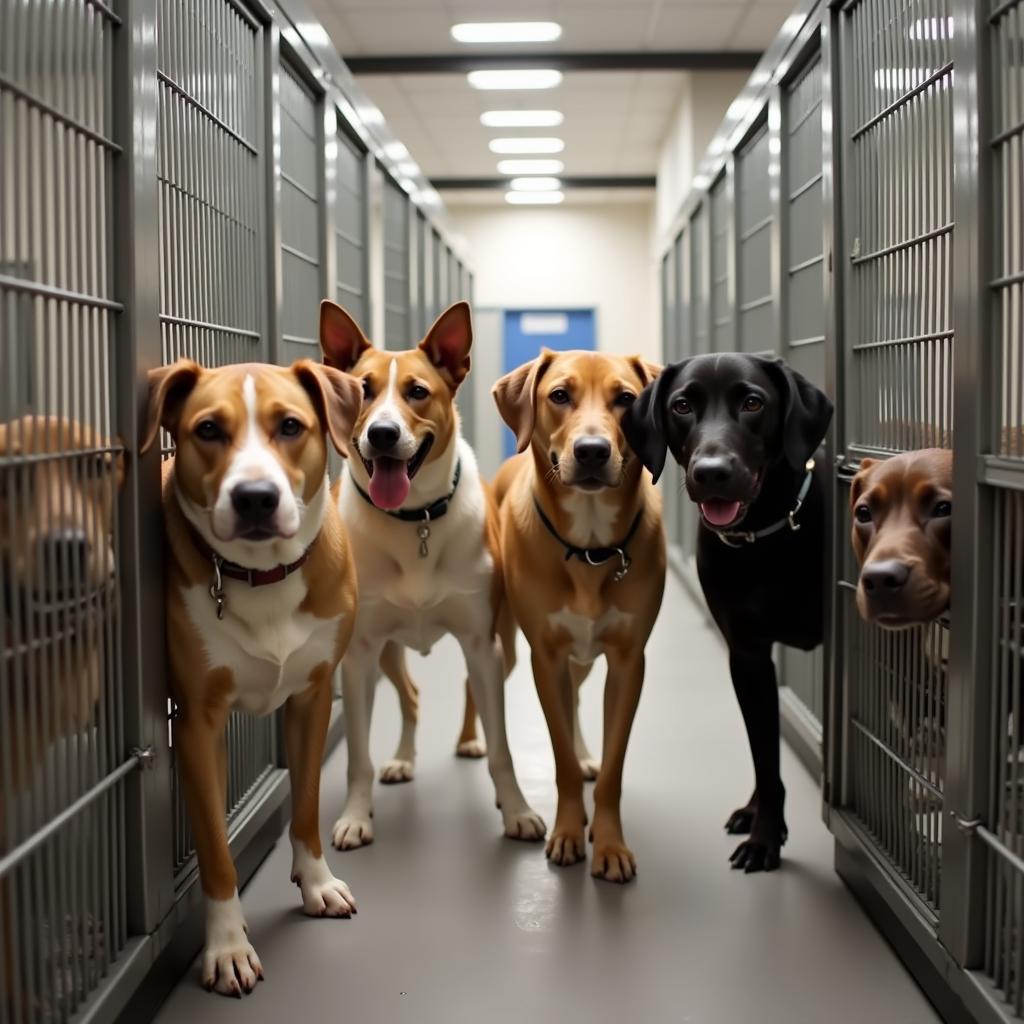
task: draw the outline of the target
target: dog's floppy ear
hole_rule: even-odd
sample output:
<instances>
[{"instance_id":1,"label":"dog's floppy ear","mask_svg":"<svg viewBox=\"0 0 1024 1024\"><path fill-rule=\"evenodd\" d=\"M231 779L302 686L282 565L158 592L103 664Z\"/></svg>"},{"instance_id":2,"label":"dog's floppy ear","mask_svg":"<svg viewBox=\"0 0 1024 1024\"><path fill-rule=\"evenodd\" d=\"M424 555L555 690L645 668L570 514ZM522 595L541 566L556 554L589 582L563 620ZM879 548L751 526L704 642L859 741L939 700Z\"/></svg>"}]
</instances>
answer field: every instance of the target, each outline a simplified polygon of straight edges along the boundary
<instances>
[{"instance_id":1,"label":"dog's floppy ear","mask_svg":"<svg viewBox=\"0 0 1024 1024\"><path fill-rule=\"evenodd\" d=\"M793 469L803 469L824 438L833 414L833 404L826 394L780 359L758 359L778 386L784 412L782 428L782 451Z\"/></svg>"},{"instance_id":2,"label":"dog's floppy ear","mask_svg":"<svg viewBox=\"0 0 1024 1024\"><path fill-rule=\"evenodd\" d=\"M668 380L675 376L674 371L683 364L674 364L663 369L646 386L637 399L625 412L622 423L625 438L644 466L651 472L653 481L657 482L664 468L667 452L665 405L667 398Z\"/></svg>"},{"instance_id":3,"label":"dog's floppy ear","mask_svg":"<svg viewBox=\"0 0 1024 1024\"><path fill-rule=\"evenodd\" d=\"M664 368L661 364L654 363L638 355L627 357L630 364L639 377L643 386L646 386L659 377Z\"/></svg>"},{"instance_id":4,"label":"dog's floppy ear","mask_svg":"<svg viewBox=\"0 0 1024 1024\"><path fill-rule=\"evenodd\" d=\"M309 395L322 425L327 432L335 448L342 456L347 457L353 429L361 410L363 397L362 386L357 379L330 366L321 365L305 358L294 363L291 369Z\"/></svg>"},{"instance_id":5,"label":"dog's floppy ear","mask_svg":"<svg viewBox=\"0 0 1024 1024\"><path fill-rule=\"evenodd\" d=\"M419 347L446 379L454 392L469 373L471 362L469 353L472 345L472 324L469 304L463 300L452 305L437 318Z\"/></svg>"},{"instance_id":6,"label":"dog's floppy ear","mask_svg":"<svg viewBox=\"0 0 1024 1024\"><path fill-rule=\"evenodd\" d=\"M858 471L851 484L850 499L850 506L851 512L855 507L861 495L864 491L869 477L871 468L877 464L879 460L868 458L864 458L860 460Z\"/></svg>"},{"instance_id":7,"label":"dog's floppy ear","mask_svg":"<svg viewBox=\"0 0 1024 1024\"><path fill-rule=\"evenodd\" d=\"M539 356L499 379L492 388L492 394L502 418L516 436L517 452L521 453L530 445L535 421L535 403L538 384L557 353L551 350L544 348Z\"/></svg>"},{"instance_id":8,"label":"dog's floppy ear","mask_svg":"<svg viewBox=\"0 0 1024 1024\"><path fill-rule=\"evenodd\" d=\"M352 368L366 349L373 347L356 322L341 306L325 298L320 305L320 345L325 364L342 371L347 371Z\"/></svg>"},{"instance_id":9,"label":"dog's floppy ear","mask_svg":"<svg viewBox=\"0 0 1024 1024\"><path fill-rule=\"evenodd\" d=\"M203 369L191 359L180 359L173 364L152 369L148 373L149 393L146 430L139 454L145 454L152 446L158 435L161 426L174 436L176 432L183 404L200 377Z\"/></svg>"}]
</instances>

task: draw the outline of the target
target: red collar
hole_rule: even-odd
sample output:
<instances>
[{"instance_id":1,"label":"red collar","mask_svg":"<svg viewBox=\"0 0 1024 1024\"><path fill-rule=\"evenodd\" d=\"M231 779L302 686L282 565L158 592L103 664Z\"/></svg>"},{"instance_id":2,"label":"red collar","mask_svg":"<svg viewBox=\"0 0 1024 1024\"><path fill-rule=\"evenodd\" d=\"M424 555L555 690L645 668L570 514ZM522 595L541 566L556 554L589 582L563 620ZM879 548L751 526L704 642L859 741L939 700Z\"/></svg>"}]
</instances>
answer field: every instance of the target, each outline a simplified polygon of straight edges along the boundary
<instances>
[{"instance_id":1,"label":"red collar","mask_svg":"<svg viewBox=\"0 0 1024 1024\"><path fill-rule=\"evenodd\" d=\"M302 567L307 561L316 538L295 561L289 564L281 564L266 570L248 568L224 559L219 553L215 551L193 527L191 531L194 544L204 559L213 563L216 571L219 576L246 582L252 587L264 586L280 582Z\"/></svg>"}]
</instances>

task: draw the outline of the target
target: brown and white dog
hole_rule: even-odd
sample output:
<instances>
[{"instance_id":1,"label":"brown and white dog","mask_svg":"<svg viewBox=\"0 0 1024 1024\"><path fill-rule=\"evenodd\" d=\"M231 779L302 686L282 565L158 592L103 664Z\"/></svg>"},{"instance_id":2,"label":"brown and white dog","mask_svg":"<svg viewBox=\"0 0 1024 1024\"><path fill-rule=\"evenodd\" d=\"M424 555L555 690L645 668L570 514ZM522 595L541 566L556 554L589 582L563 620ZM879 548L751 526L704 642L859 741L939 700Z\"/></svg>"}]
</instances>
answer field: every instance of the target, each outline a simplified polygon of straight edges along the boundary
<instances>
[{"instance_id":1,"label":"brown and white dog","mask_svg":"<svg viewBox=\"0 0 1024 1024\"><path fill-rule=\"evenodd\" d=\"M356 610L356 577L348 542L327 477L328 440L345 455L361 403L359 383L342 373L303 359L289 369L253 363L206 370L189 360L151 371L149 417L143 452L155 442L161 425L175 438L176 454L164 464L163 500L167 540L167 623L171 686L180 713L174 723L174 741L206 899L206 937L201 976L206 987L231 996L252 990L263 969L246 933L226 831L226 724L233 707L265 716L284 704L284 735L292 789L292 878L300 887L304 912L314 916L348 917L356 908L347 884L334 877L323 857L319 833L319 779L331 706L331 678L351 636Z\"/></svg>"},{"instance_id":2,"label":"brown and white dog","mask_svg":"<svg viewBox=\"0 0 1024 1024\"><path fill-rule=\"evenodd\" d=\"M516 779L505 730L504 682L513 651L514 627L505 602L496 505L479 475L473 451L460 434L455 395L469 371L472 334L469 306L461 301L442 313L418 348L396 352L375 349L344 309L326 300L321 306L320 341L326 363L362 379L364 406L357 424L339 504L351 541L360 583L360 604L353 638L341 667L349 753L347 799L333 832L334 844L348 850L372 842L372 767L368 747L370 716L382 653L386 672L395 679L404 646L426 653L444 634L454 635L467 661L469 686L483 726L490 769L507 837L528 840L543 839L545 824L527 804ZM414 752L408 708L402 740L392 765L395 776L411 777Z\"/></svg>"},{"instance_id":3,"label":"brown and white dog","mask_svg":"<svg viewBox=\"0 0 1024 1024\"><path fill-rule=\"evenodd\" d=\"M644 677L644 648L659 611L664 585L666 558L658 494L641 464L627 446L621 427L622 414L661 369L637 357L544 350L540 356L499 380L492 390L501 415L516 435L519 453L502 467L494 483L500 501L503 561L511 607L531 646L534 677L551 736L555 756L558 803L556 821L546 849L549 859L563 866L585 858L583 772L574 739L574 690L601 653L607 661L603 755L594 793L595 811L589 838L594 842L593 876L624 883L636 874L635 858L625 842L620 815L621 784L625 752Z\"/></svg>"},{"instance_id":4,"label":"brown and white dog","mask_svg":"<svg viewBox=\"0 0 1024 1024\"><path fill-rule=\"evenodd\" d=\"M952 499L952 451L937 448L906 452L882 461L864 458L851 486L851 539L860 569L856 598L859 612L865 620L887 628L900 628L935 619L948 609L950 598L950 554Z\"/></svg>"}]
</instances>

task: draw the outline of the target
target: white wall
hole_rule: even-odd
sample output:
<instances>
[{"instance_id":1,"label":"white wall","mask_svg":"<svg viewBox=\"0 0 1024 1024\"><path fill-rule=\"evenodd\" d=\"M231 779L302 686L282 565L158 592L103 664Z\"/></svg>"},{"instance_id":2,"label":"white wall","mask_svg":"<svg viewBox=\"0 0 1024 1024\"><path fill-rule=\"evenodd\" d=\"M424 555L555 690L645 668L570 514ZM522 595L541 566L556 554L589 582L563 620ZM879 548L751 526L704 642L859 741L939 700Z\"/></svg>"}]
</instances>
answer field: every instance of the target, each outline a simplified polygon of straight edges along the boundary
<instances>
[{"instance_id":1,"label":"white wall","mask_svg":"<svg viewBox=\"0 0 1024 1024\"><path fill-rule=\"evenodd\" d=\"M596 311L597 344L600 349L656 357L660 349L655 313L656 297L651 231L651 203L595 204L571 202L560 207L450 206L453 225L468 241L475 271L474 304L482 308L554 308L593 307Z\"/></svg>"}]
</instances>

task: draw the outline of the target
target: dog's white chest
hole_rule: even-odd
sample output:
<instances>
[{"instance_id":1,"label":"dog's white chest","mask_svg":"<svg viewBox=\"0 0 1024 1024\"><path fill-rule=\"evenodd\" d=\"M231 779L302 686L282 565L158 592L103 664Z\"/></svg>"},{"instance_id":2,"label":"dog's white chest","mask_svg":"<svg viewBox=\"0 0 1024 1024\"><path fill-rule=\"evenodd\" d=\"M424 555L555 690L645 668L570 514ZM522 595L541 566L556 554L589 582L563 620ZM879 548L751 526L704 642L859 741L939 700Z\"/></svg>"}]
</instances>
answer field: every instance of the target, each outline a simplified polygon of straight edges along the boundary
<instances>
[{"instance_id":1,"label":"dog's white chest","mask_svg":"<svg viewBox=\"0 0 1024 1024\"><path fill-rule=\"evenodd\" d=\"M302 581L289 579L265 588L250 588L243 583L227 589L227 610L224 619L217 620L215 607L205 586L196 586L186 591L184 597L190 619L204 647L208 668L229 668L234 680L233 700L236 705L251 713L264 714L272 712L294 694L307 688L312 670L318 665L333 659L339 619L321 619L297 610L306 591Z\"/></svg>"},{"instance_id":2,"label":"dog's white chest","mask_svg":"<svg viewBox=\"0 0 1024 1024\"><path fill-rule=\"evenodd\" d=\"M571 644L570 657L577 662L588 664L596 659L603 652L605 633L621 628L628 628L632 622L633 616L614 607L608 607L597 619L573 612L568 607L547 616L549 625L552 629L563 631L568 634Z\"/></svg>"}]
</instances>

